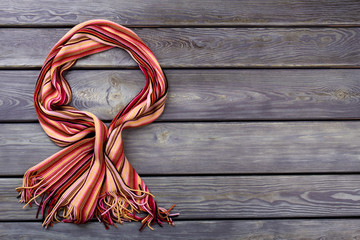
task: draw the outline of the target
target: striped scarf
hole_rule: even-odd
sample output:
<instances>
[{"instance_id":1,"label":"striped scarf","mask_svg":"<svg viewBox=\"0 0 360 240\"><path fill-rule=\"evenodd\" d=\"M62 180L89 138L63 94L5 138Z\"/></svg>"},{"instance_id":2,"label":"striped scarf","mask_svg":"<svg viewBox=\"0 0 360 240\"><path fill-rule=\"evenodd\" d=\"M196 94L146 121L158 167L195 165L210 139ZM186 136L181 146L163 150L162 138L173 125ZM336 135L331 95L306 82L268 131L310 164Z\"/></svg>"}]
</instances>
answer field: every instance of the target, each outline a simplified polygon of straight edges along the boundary
<instances>
[{"instance_id":1,"label":"striped scarf","mask_svg":"<svg viewBox=\"0 0 360 240\"><path fill-rule=\"evenodd\" d=\"M37 216L41 210L44 219L43 226L51 226L56 222L69 222L79 224L84 223L95 217L104 224L106 228L115 223L121 223L125 221L141 221L142 225L140 230L155 223L161 224L165 222L172 224L170 210L159 207L144 182L130 164L124 154L124 144L121 136L123 129L141 126L151 123L160 116L163 111L167 92L167 80L155 56L140 38L131 30L112 22L101 20L92 20L80 24L71 29L51 50L45 61L38 78L34 95L35 109L41 126L54 143L65 148L31 168L24 175L22 187L17 188L22 203L30 206L32 201L39 206ZM115 47L119 47L127 51L138 64L146 79L146 85L131 102L117 114L108 127L92 113L85 111L81 111L69 105L72 97L71 89L64 76L65 71L72 67L79 58L110 49Z\"/></svg>"}]
</instances>

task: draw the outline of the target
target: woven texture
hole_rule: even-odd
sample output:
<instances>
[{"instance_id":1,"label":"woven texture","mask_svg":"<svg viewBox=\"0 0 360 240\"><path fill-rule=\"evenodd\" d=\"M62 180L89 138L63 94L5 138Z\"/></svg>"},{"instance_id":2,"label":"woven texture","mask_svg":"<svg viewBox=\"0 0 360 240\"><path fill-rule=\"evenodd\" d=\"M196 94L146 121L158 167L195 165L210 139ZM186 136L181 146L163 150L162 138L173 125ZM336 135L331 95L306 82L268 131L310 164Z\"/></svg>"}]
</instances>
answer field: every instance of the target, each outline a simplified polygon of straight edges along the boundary
<instances>
[{"instance_id":1,"label":"woven texture","mask_svg":"<svg viewBox=\"0 0 360 240\"><path fill-rule=\"evenodd\" d=\"M158 62L153 54L141 39L131 30L112 22L101 20L91 20L78 25L69 31L52 49L46 59L39 75L34 95L34 103L39 122L46 133L55 144L65 148L30 169L25 173L22 186L16 190L20 192L21 202L29 204L34 201L44 218L43 226L48 226L60 221L79 224L84 223L96 217L107 226L133 220L142 222L142 227L164 222L172 223L171 216L168 210L158 207L144 182L130 164L124 154L124 146L121 134L124 129L141 126L151 123L160 116L163 111L167 92L167 80ZM115 117L108 127L92 113L85 111L81 111L69 105L72 97L71 89L64 76L64 72L74 65L79 58L107 50L117 46L127 51L139 65L146 78L146 86Z\"/></svg>"}]
</instances>

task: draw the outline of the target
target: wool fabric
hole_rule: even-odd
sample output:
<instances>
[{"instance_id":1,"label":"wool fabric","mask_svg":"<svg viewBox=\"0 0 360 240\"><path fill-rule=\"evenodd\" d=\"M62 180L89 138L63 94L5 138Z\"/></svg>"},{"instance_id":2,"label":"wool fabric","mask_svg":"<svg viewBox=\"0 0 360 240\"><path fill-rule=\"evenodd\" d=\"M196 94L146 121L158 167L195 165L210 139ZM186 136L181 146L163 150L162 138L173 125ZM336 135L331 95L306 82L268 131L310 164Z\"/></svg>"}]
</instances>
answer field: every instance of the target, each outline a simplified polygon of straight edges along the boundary
<instances>
[{"instance_id":1,"label":"wool fabric","mask_svg":"<svg viewBox=\"0 0 360 240\"><path fill-rule=\"evenodd\" d=\"M39 207L37 212L43 215L43 227L51 226L56 222L69 222L79 224L85 223L95 217L107 227L125 221L142 221L141 229L147 226L151 227L154 223L162 224L164 221L173 224L171 217L177 215L168 213L172 207L168 210L159 207L144 182L130 164L124 154L124 144L121 136L124 129L142 126L151 123L162 114L167 94L167 79L154 55L142 40L130 29L106 20L90 20L76 26L66 33L51 50L44 63L37 80L34 96L34 105L40 124L45 132L55 144L64 148L28 170L24 175L22 187L17 188L22 202L29 206L33 202ZM126 50L138 64L146 79L145 87L117 114L108 127L95 115L87 111L81 111L70 105L72 94L64 73L74 65L78 59L93 54L105 51L115 47Z\"/></svg>"}]
</instances>

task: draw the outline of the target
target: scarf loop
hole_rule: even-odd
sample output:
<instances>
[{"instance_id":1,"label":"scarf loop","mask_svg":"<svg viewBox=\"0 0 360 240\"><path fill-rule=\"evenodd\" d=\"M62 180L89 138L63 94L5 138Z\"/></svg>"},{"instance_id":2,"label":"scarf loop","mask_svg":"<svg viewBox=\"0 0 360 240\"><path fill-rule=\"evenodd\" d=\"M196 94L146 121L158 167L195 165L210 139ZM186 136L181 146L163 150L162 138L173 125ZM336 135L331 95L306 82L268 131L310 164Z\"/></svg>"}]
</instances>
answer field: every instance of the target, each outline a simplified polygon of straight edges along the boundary
<instances>
[{"instance_id":1,"label":"scarf loop","mask_svg":"<svg viewBox=\"0 0 360 240\"><path fill-rule=\"evenodd\" d=\"M165 222L173 224L171 217L177 215L168 213L174 206L167 210L158 206L144 182L130 164L124 154L124 146L121 134L124 129L142 126L151 123L160 116L163 111L167 92L167 80L157 60L151 51L141 39L131 30L115 23L104 20L92 20L80 24L71 29L51 50L45 61L38 77L34 95L34 105L40 123L43 129L55 144L65 148L32 167L24 175L22 187L17 188L22 203L30 206L33 201L38 207L37 218L40 210L43 216L43 226L51 226L56 222L69 222L79 224L84 223L95 217L100 221L104 223L105 227L126 221L142 221L142 226L140 230L155 223L161 224ZM115 47L126 50L138 64L146 79L146 85L133 100L128 103L115 117L108 127L92 113L85 111L81 111L69 105L72 97L71 89L64 76L65 71L71 68L79 58L110 49Z\"/></svg>"}]
</instances>

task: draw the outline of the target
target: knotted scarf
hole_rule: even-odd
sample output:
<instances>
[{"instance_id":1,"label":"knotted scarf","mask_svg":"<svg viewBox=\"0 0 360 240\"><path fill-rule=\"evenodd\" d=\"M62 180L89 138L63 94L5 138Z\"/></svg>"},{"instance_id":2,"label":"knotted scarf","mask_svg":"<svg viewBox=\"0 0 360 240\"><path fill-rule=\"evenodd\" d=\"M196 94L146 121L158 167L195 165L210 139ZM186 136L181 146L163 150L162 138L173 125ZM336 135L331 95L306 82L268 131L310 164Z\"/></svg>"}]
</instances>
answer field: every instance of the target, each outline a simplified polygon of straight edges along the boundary
<instances>
[{"instance_id":1,"label":"knotted scarf","mask_svg":"<svg viewBox=\"0 0 360 240\"><path fill-rule=\"evenodd\" d=\"M39 206L38 213L42 213L45 227L59 221L79 224L87 222L95 217L107 226L126 221L142 221L142 227L165 222L172 224L170 210L159 207L144 182L130 164L124 154L124 145L121 134L124 129L142 126L151 123L160 116L163 111L167 92L167 80L155 56L140 38L131 30L112 22L104 20L92 20L80 24L71 29L51 50L45 61L38 78L34 95L34 105L41 126L54 143L65 148L31 168L24 175L22 187L17 188L21 198L20 202L27 203L24 207L32 202ZM138 64L146 79L146 85L133 100L128 103L115 117L108 127L92 113L85 111L81 111L69 105L72 96L70 87L63 74L76 63L77 59L110 49L118 47L127 51Z\"/></svg>"}]
</instances>

